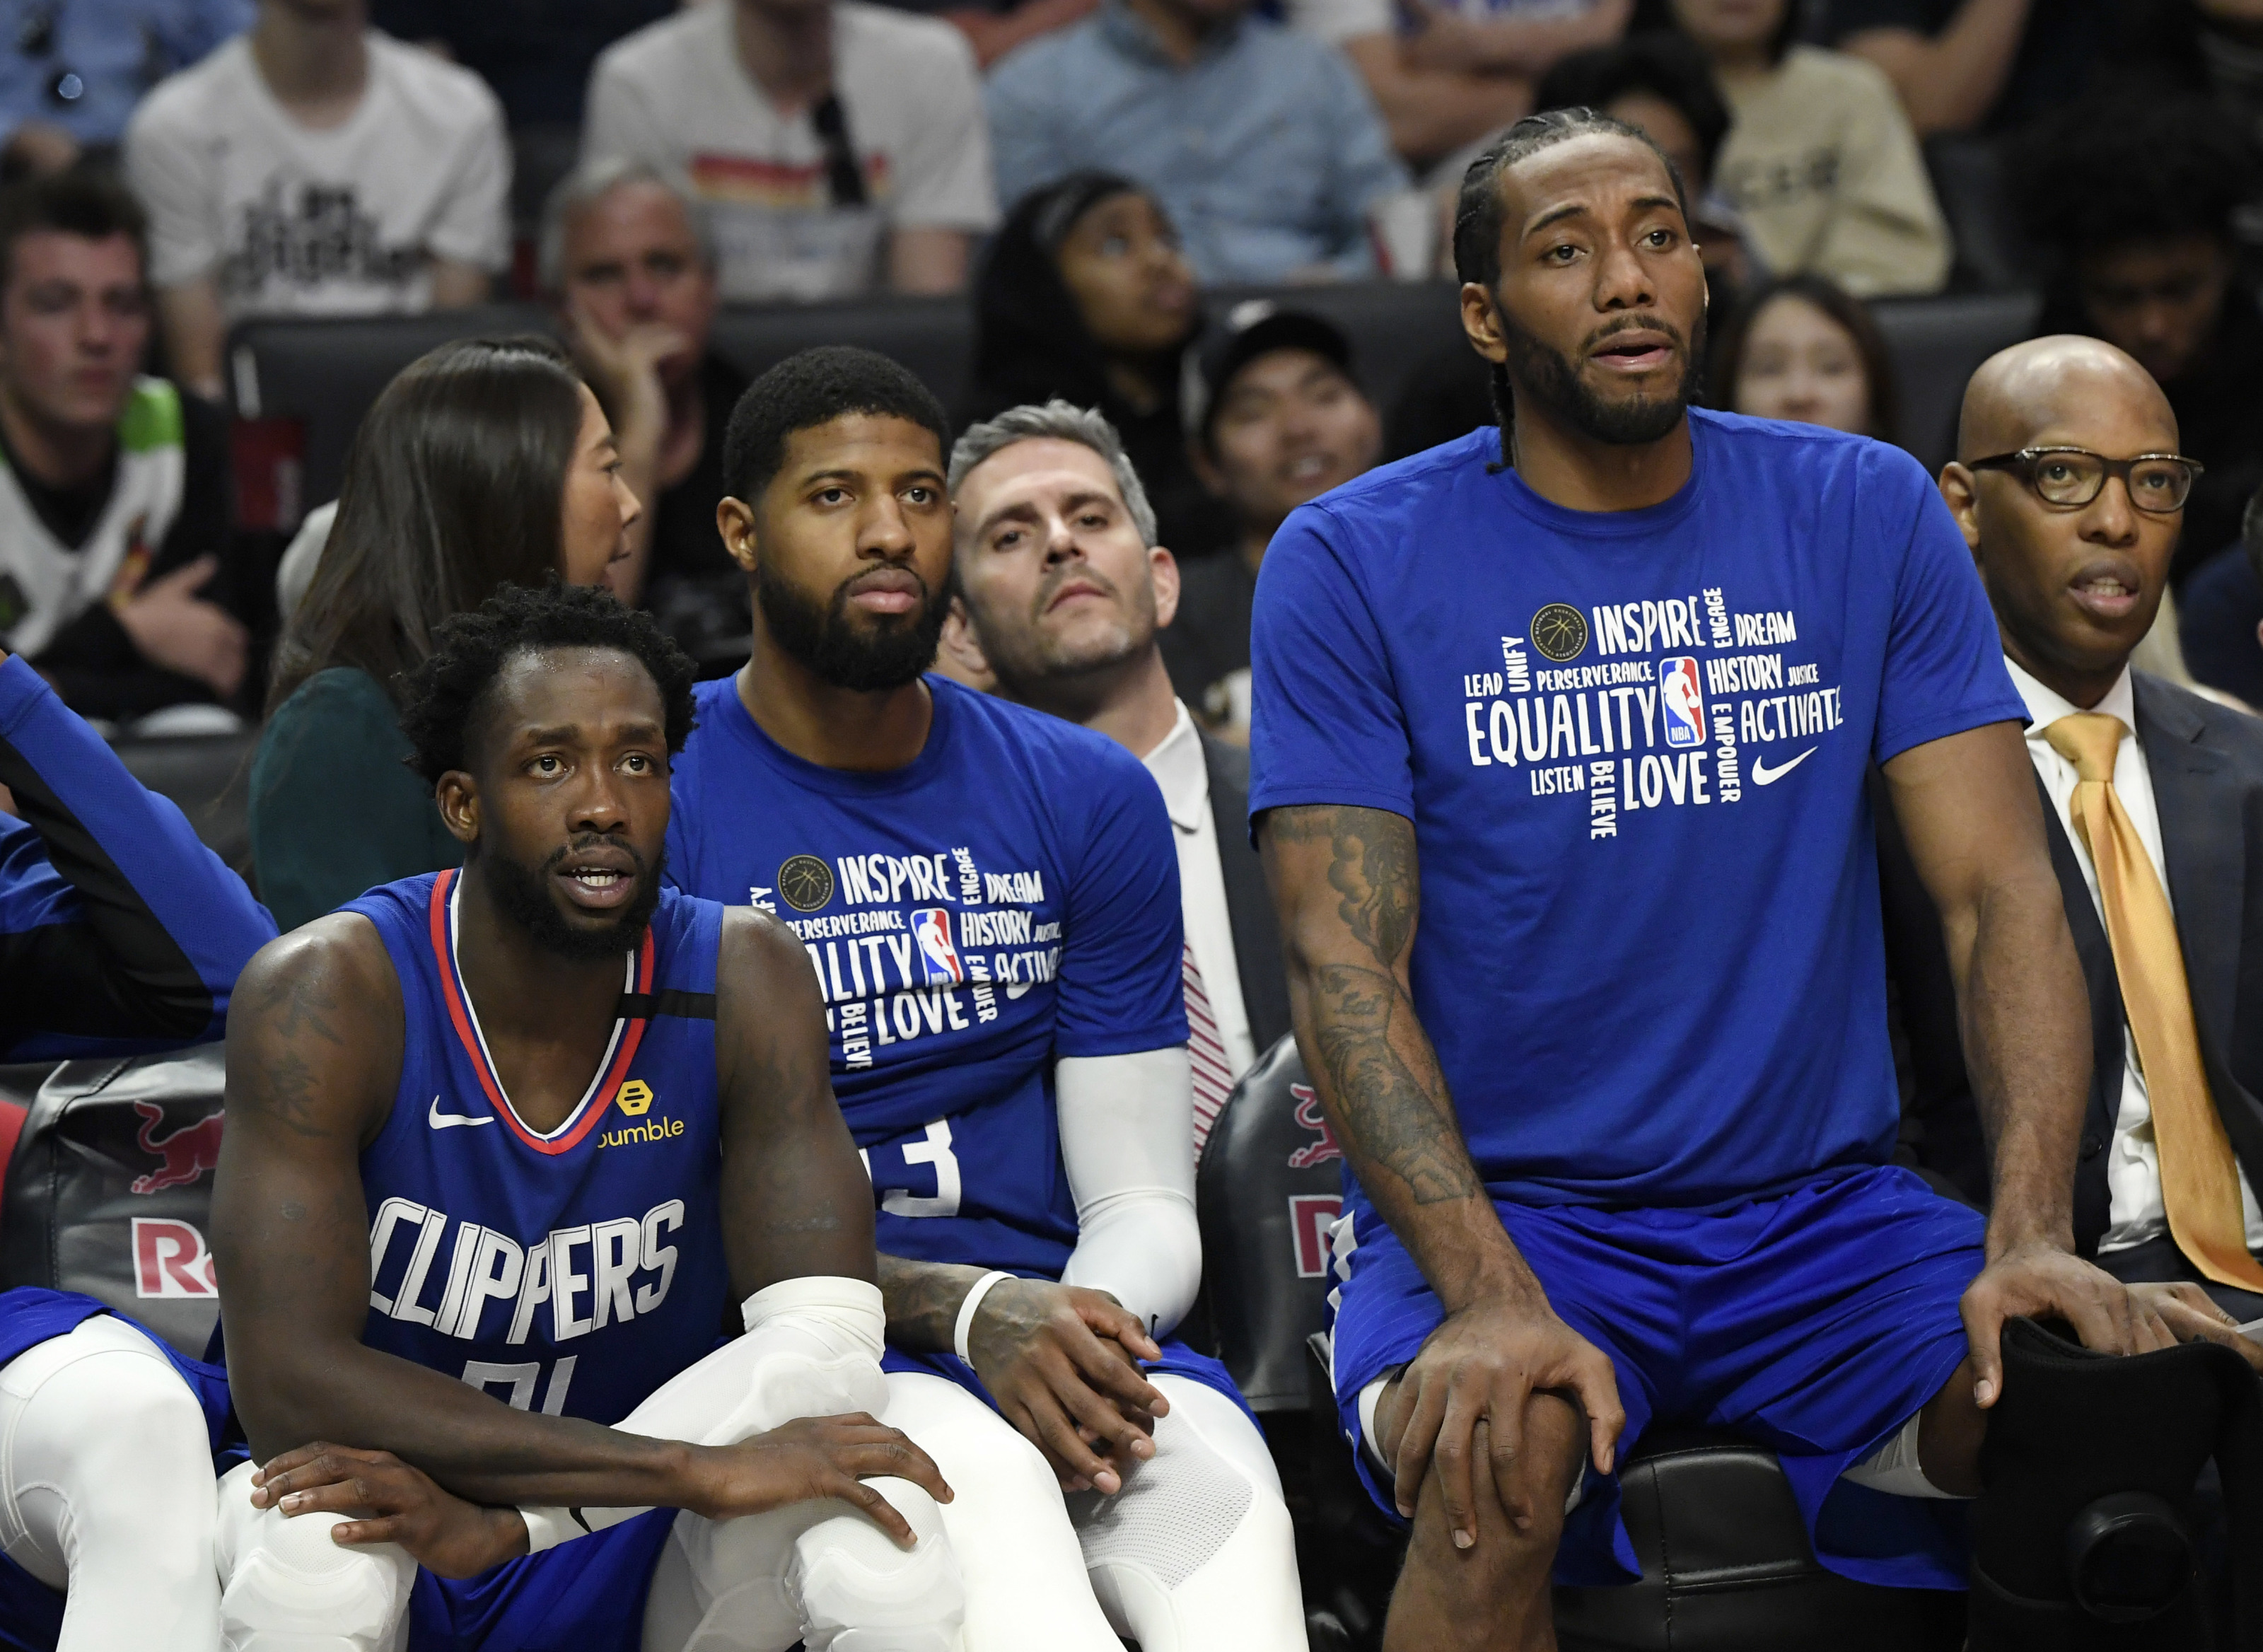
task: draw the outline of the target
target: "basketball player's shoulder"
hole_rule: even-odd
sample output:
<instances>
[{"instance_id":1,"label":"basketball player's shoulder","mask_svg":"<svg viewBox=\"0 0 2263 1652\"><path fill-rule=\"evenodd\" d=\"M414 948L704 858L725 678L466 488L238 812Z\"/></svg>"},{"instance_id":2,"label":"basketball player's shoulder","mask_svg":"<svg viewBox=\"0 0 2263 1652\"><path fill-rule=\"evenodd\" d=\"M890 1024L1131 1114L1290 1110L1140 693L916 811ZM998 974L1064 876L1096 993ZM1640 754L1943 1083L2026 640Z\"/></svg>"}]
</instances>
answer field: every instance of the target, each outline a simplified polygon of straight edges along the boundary
<instances>
[{"instance_id":1,"label":"basketball player's shoulder","mask_svg":"<svg viewBox=\"0 0 2263 1652\"><path fill-rule=\"evenodd\" d=\"M1031 801L1050 810L1086 801L1093 792L1108 793L1126 786L1153 786L1143 764L1115 740L1073 722L932 675L926 679L937 699L939 711L954 721L960 761L980 772L1018 774Z\"/></svg>"},{"instance_id":2,"label":"basketball player's shoulder","mask_svg":"<svg viewBox=\"0 0 2263 1652\"><path fill-rule=\"evenodd\" d=\"M1688 417L1708 449L1791 467L1825 467L1848 464L1923 472L1905 451L1869 436L1804 423L1768 419L1709 409L1691 408Z\"/></svg>"},{"instance_id":3,"label":"basketball player's shoulder","mask_svg":"<svg viewBox=\"0 0 2263 1652\"><path fill-rule=\"evenodd\" d=\"M1429 505L1444 503L1471 477L1485 477L1501 457L1499 429L1486 425L1457 438L1372 468L1298 507L1296 517L1320 517L1355 530L1371 525L1399 525Z\"/></svg>"},{"instance_id":4,"label":"basketball player's shoulder","mask_svg":"<svg viewBox=\"0 0 2263 1652\"><path fill-rule=\"evenodd\" d=\"M1811 424L1766 419L1704 409L1692 409L1689 413L1703 460L1723 467L1740 478L1740 484L1789 497L1815 498L1837 488L1850 489L1875 500L1882 495L1919 496L1931 492L1934 482L1916 460L1901 448L1872 438Z\"/></svg>"},{"instance_id":5,"label":"basketball player's shoulder","mask_svg":"<svg viewBox=\"0 0 2263 1652\"><path fill-rule=\"evenodd\" d=\"M238 996L269 975L284 983L298 976L317 977L346 992L376 990L397 996L398 982L387 937L409 942L430 931L435 888L443 873L426 873L372 888L336 910L281 935L264 946L246 967Z\"/></svg>"}]
</instances>

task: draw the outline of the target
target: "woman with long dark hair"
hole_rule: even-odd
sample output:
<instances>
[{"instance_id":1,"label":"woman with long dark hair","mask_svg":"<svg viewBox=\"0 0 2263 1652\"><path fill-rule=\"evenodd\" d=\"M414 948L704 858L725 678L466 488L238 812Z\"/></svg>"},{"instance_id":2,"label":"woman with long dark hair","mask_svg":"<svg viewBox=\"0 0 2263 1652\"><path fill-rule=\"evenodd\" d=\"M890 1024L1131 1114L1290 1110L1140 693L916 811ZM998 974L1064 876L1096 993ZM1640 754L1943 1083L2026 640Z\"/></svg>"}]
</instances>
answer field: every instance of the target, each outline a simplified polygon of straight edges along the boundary
<instances>
[{"instance_id":1,"label":"woman with long dark hair","mask_svg":"<svg viewBox=\"0 0 2263 1652\"><path fill-rule=\"evenodd\" d=\"M1899 440L1898 402L1891 356L1879 327L1866 308L1828 278L1811 274L1775 278L1751 292L1732 314L1716 341L1712 370L1718 393L1711 404L1755 417L1816 424L1892 442Z\"/></svg>"},{"instance_id":2,"label":"woman with long dark hair","mask_svg":"<svg viewBox=\"0 0 2263 1652\"><path fill-rule=\"evenodd\" d=\"M402 764L408 747L397 725L396 682L427 656L441 621L474 607L503 583L601 584L626 554L625 533L641 509L618 477L619 458L604 413L553 341L529 337L458 341L437 348L401 371L371 407L350 449L336 520L315 576L278 648L265 726L251 772L250 828L257 885L281 928L290 930L376 884L458 863L462 850L442 827L428 791Z\"/></svg>"},{"instance_id":3,"label":"woman with long dark hair","mask_svg":"<svg viewBox=\"0 0 2263 1652\"><path fill-rule=\"evenodd\" d=\"M976 286L975 388L961 424L985 420L1010 407L1061 397L1080 407L1098 408L1114 424L1156 509L1160 542L1182 557L1224 548L1232 537L1225 513L1194 473L1180 417L1181 366L1202 322L1197 285L1170 220L1157 201L1128 178L1081 170L1030 192L1014 206L985 258Z\"/></svg>"}]
</instances>

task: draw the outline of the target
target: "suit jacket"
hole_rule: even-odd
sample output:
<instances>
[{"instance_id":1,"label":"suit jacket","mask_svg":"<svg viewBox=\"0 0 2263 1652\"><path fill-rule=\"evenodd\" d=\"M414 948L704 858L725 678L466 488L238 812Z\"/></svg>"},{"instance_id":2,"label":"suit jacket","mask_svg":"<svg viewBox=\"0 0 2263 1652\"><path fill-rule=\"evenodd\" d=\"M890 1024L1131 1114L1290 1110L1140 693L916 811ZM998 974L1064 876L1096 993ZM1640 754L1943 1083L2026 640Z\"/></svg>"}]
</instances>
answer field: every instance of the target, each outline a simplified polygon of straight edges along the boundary
<instances>
[{"instance_id":1,"label":"suit jacket","mask_svg":"<svg viewBox=\"0 0 2263 1652\"><path fill-rule=\"evenodd\" d=\"M1249 758L1247 750L1201 735L1208 775L1211 803L1244 1008L1256 1054L1261 1057L1291 1029L1291 1015L1277 920L1257 854L1251 844L1248 822Z\"/></svg>"},{"instance_id":2,"label":"suit jacket","mask_svg":"<svg viewBox=\"0 0 2263 1652\"><path fill-rule=\"evenodd\" d=\"M2237 1156L2252 1185L2263 1188L2263 721L2221 707L2142 671L2133 674L2136 717L2155 793L2167 873L2208 1083ZM1877 810L1888 962L1908 1047L1905 1134L1920 1165L1943 1176L1977 1202L1985 1203L1988 1174L1974 1099L1961 1052L1954 996L1938 922L1887 808ZM2108 938L2071 840L2045 794L2043 804L2051 856L2088 994L2093 1068L2076 1171L2074 1223L2079 1253L2093 1256L2111 1219L2106 1150L2113 1138L2124 1078L2123 1010Z\"/></svg>"}]
</instances>

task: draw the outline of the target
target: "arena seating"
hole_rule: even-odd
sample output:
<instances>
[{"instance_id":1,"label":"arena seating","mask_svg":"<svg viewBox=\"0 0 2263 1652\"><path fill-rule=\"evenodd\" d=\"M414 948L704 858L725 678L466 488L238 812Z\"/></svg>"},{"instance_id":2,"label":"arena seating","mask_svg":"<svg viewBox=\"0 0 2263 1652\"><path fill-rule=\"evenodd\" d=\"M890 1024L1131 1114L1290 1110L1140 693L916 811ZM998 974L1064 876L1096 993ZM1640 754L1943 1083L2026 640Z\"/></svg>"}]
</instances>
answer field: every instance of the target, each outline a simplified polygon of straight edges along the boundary
<instances>
[{"instance_id":1,"label":"arena seating","mask_svg":"<svg viewBox=\"0 0 2263 1652\"><path fill-rule=\"evenodd\" d=\"M218 1294L207 1236L209 1201L219 1149L223 1069L221 1046L209 1045L177 1054L69 1062L55 1068L39 1088L8 1166L0 1210L0 1289L29 1285L83 1292L140 1320L184 1352L201 1355L218 1317Z\"/></svg>"},{"instance_id":2,"label":"arena seating","mask_svg":"<svg viewBox=\"0 0 2263 1652\"><path fill-rule=\"evenodd\" d=\"M260 441L238 443L239 486L245 500L282 499L278 520L254 509L255 526L288 531L305 510L335 497L353 430L386 381L416 356L455 337L550 329L550 312L536 305L495 305L401 318L257 321L236 328L229 347L229 390L239 418L270 422ZM743 372L756 374L801 348L825 342L864 344L900 359L955 409L967 396L972 319L961 300L891 299L825 305L728 308L718 319L712 345ZM2014 292L1881 302L1873 308L1894 352L1903 396L1902 443L1932 470L1948 458L1956 407L1968 375L1988 354L2027 335L2038 307L2032 294ZM1213 291L1206 300L1214 315L1256 297L1323 312L1351 335L1361 379L1378 407L1392 403L1410 368L1459 332L1455 289L1450 283L1380 283ZM262 465L288 467L287 478L244 473Z\"/></svg>"}]
</instances>

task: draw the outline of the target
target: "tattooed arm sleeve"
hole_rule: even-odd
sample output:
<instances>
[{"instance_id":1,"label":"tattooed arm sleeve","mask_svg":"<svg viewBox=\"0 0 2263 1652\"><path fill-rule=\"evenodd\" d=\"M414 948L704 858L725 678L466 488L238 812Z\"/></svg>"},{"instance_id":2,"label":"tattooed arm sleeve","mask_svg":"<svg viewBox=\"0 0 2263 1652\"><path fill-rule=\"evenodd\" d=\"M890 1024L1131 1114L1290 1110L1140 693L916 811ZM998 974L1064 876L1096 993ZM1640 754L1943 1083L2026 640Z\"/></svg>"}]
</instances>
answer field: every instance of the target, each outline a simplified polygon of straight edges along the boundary
<instances>
[{"instance_id":1,"label":"tattooed arm sleeve","mask_svg":"<svg viewBox=\"0 0 2263 1652\"><path fill-rule=\"evenodd\" d=\"M1409 989L1408 960L1420 913L1414 828L1406 817L1385 810L1334 805L1277 808L1260 817L1260 845L1282 922L1295 1030L1315 1088L1366 1193L1419 1264L1450 1312L1490 1294L1529 1288L1530 1276L1509 1240L1470 1158L1435 1050L1416 1014Z\"/></svg>"}]
</instances>

